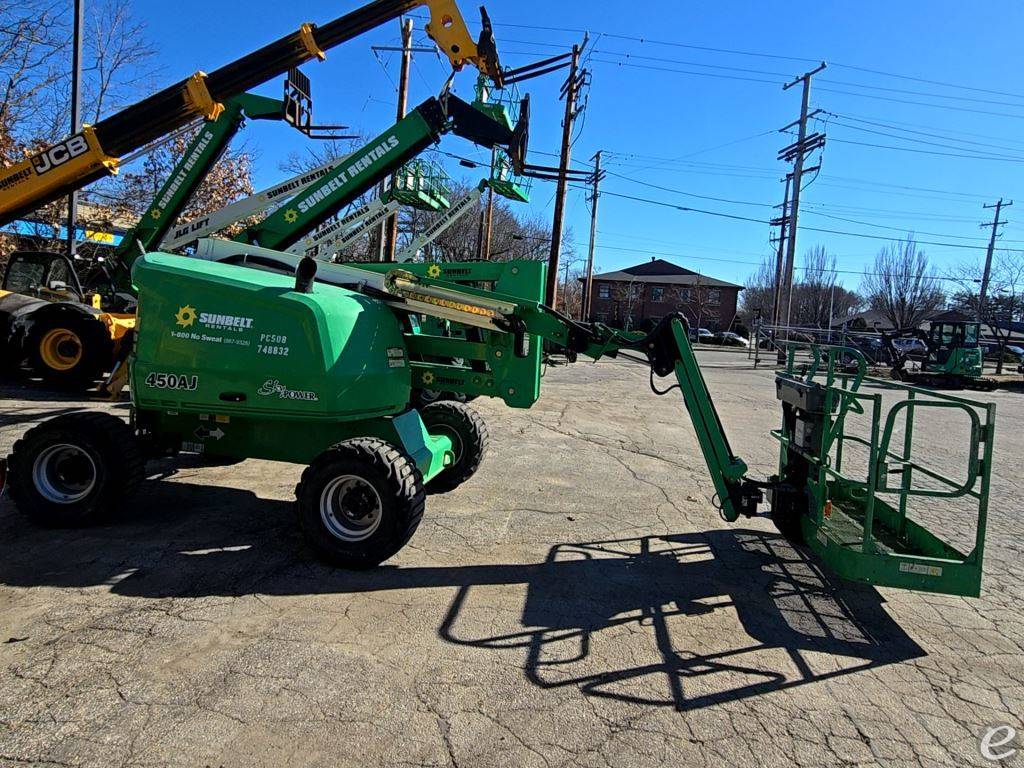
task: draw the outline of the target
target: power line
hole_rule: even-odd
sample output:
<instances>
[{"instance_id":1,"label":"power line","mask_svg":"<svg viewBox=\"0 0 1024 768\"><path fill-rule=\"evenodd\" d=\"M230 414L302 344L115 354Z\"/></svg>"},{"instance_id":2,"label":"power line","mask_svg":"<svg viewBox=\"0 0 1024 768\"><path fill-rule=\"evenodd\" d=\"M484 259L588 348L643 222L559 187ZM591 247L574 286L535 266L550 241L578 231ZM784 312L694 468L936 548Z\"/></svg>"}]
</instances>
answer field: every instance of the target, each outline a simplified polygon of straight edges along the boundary
<instances>
[{"instance_id":1,"label":"power line","mask_svg":"<svg viewBox=\"0 0 1024 768\"><path fill-rule=\"evenodd\" d=\"M691 50L736 55L781 61L788 61L804 63L817 63L821 57L801 57L764 52L687 44L675 41L660 40L643 36L636 36L589 30L593 34L612 39ZM1024 99L1024 94L966 85L893 72L840 62L830 61L830 66L876 75L960 90ZM576 35L586 33L585 29L510 23L506 22L494 22L494 26L558 32ZM416 19L429 20L427 16L420 14L412 14ZM552 43L551 47L559 47Z\"/></svg>"},{"instance_id":2,"label":"power line","mask_svg":"<svg viewBox=\"0 0 1024 768\"><path fill-rule=\"evenodd\" d=\"M602 194L668 208L684 212L697 213L716 217L768 225L768 220L716 211L695 208L606 190L602 190ZM898 238L876 235L800 225L798 229L809 231L891 242ZM986 250L986 246L978 246L956 243L950 243L926 240L919 240L915 238L915 242L922 245L932 245L940 247L968 250ZM1008 248L1002 250L1015 253L1024 253L1024 249L1016 249ZM572 186L576 189L587 189L577 185Z\"/></svg>"},{"instance_id":3,"label":"power line","mask_svg":"<svg viewBox=\"0 0 1024 768\"><path fill-rule=\"evenodd\" d=\"M1024 98L1024 94L1021 94L963 85L895 73L852 65L832 62L833 66L846 69L912 81L952 88L965 90L1020 98Z\"/></svg>"},{"instance_id":4,"label":"power line","mask_svg":"<svg viewBox=\"0 0 1024 768\"><path fill-rule=\"evenodd\" d=\"M948 105L927 103L905 99L894 98L870 94L852 92L828 87L819 87L819 91L862 98L867 98L894 103L927 107L976 114L1011 118L1012 119L1024 119L1024 114L1015 114Z\"/></svg>"},{"instance_id":5,"label":"power line","mask_svg":"<svg viewBox=\"0 0 1024 768\"><path fill-rule=\"evenodd\" d=\"M825 110L821 113L836 119L880 127L905 133L942 139L958 143L993 148L1005 151L1016 152L1021 150L1011 147L1007 147L989 143L957 138L952 136L925 131L914 130L896 125L836 113ZM1020 146L1024 148L1024 142L1019 142ZM1007 140L1012 144L1012 140Z\"/></svg>"},{"instance_id":6,"label":"power line","mask_svg":"<svg viewBox=\"0 0 1024 768\"><path fill-rule=\"evenodd\" d=\"M914 137L902 136L898 134L852 125L840 120L828 120L828 125L835 126L870 134L898 140L912 142L941 148L959 150L963 152L970 152L981 159L1013 160L1017 161L1024 160L1020 155L1014 156L998 155L991 153L984 153L966 147L930 141ZM1012 153L1018 150L1009 149Z\"/></svg>"},{"instance_id":7,"label":"power line","mask_svg":"<svg viewBox=\"0 0 1024 768\"><path fill-rule=\"evenodd\" d=\"M845 144L907 152L918 154L979 160L991 160L1003 162L1023 163L1024 158L1015 158L1000 156L991 156L976 154L954 153L920 149L867 142L863 142L847 139L833 138L832 141Z\"/></svg>"},{"instance_id":8,"label":"power line","mask_svg":"<svg viewBox=\"0 0 1024 768\"><path fill-rule=\"evenodd\" d=\"M705 195L663 186L644 181L606 170L607 175L618 178L647 187L659 190L706 200L734 204L770 208L774 207L771 204L759 202L748 201L731 199Z\"/></svg>"},{"instance_id":9,"label":"power line","mask_svg":"<svg viewBox=\"0 0 1024 768\"><path fill-rule=\"evenodd\" d=\"M825 110L825 112L846 119L870 124L882 121L898 126L923 129L934 130L935 126L931 124L912 123L893 119L889 117L883 118L853 114L845 111L839 114ZM1005 137L980 134L974 131L960 131L949 128L943 128L944 134L958 134L964 136L968 136L1024 146L1024 141Z\"/></svg>"},{"instance_id":10,"label":"power line","mask_svg":"<svg viewBox=\"0 0 1024 768\"><path fill-rule=\"evenodd\" d=\"M768 203L711 196L656 184L627 176L610 171L606 171L607 175L622 179L643 186L658 190L711 201L767 208L775 208L772 204ZM820 203L807 204L811 209L806 212L816 215L866 226L905 232L908 228L902 227L893 227L875 223L851 219L813 209L829 206ZM983 240L986 238L971 237L952 234L926 232L914 229L916 233L930 236L972 240ZM902 211L907 216L932 216L945 221L949 221L951 217L938 213L931 213ZM851 206L863 212L876 212L887 213L889 209L876 209ZM975 220L963 216L960 220L966 222ZM845 206L835 206L839 208Z\"/></svg>"},{"instance_id":11,"label":"power line","mask_svg":"<svg viewBox=\"0 0 1024 768\"><path fill-rule=\"evenodd\" d=\"M599 249L638 253L648 255L658 256L679 257L679 253L634 248L622 246L600 245L595 246ZM836 269L823 270L827 273L845 274L861 276L878 276L893 277L898 275L862 270ZM701 256L699 260L720 263L726 263L760 267L764 262L756 262L744 260L728 259ZM929 279L954 282L961 282L958 278L935 275L931 275ZM804 271L811 271L818 272L823 271L816 268L796 265L794 269Z\"/></svg>"},{"instance_id":12,"label":"power line","mask_svg":"<svg viewBox=\"0 0 1024 768\"><path fill-rule=\"evenodd\" d=\"M828 78L822 78L821 82L850 87L894 93L1000 106L1006 106L1024 109L1024 103L1011 102L937 93L933 92L889 87ZM713 69L787 79L791 76L787 73L715 64L708 64L686 60L636 54L605 49L593 51L605 55L637 60Z\"/></svg>"}]
</instances>

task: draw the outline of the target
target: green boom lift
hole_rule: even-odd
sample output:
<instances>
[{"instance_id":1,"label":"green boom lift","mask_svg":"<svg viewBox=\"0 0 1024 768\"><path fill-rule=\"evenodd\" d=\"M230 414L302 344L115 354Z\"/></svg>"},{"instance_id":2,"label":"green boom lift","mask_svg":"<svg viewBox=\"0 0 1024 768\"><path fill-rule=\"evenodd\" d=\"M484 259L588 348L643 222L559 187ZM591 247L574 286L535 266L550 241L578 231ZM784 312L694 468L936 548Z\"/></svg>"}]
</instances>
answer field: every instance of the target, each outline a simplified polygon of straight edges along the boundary
<instances>
[{"instance_id":1,"label":"green boom lift","mask_svg":"<svg viewBox=\"0 0 1024 768\"><path fill-rule=\"evenodd\" d=\"M439 212L448 209L451 204L448 198L450 179L438 165L420 160L414 160L407 163L394 174L395 183L380 196L344 215L340 216L309 233L288 248L289 252L304 255L309 255L322 260L332 260L335 254L367 233L375 226L379 225L389 216L397 213L403 205L424 211Z\"/></svg>"},{"instance_id":2,"label":"green boom lift","mask_svg":"<svg viewBox=\"0 0 1024 768\"><path fill-rule=\"evenodd\" d=\"M463 403L442 402L415 409L409 406L411 387L436 385L501 399L512 407L529 408L539 396L542 338L592 357L643 354L654 377L674 375L694 426L724 519L753 515L766 492L776 524L788 536L805 542L842 576L871 583L964 595L979 594L995 407L881 381L906 398L894 404L881 392L863 392L865 361L853 376L840 372L838 363L856 350L814 347L812 362L800 364L791 348L788 368L776 379L783 412L779 474L756 482L729 443L689 342L685 318L667 316L649 335L575 322L542 304L545 266L536 262L340 266L257 248L250 260L232 264L150 253L136 262L134 276L139 292L141 324L131 375L134 407L131 425L106 414L64 415L33 428L16 445L9 459L11 496L24 511L46 524L87 524L122 508L141 475L144 456L180 451L280 460L308 465L297 488L297 511L308 542L323 558L345 567L370 567L395 554L410 539L424 513L425 493L448 491L471 478L487 451L487 432L479 416ZM965 476L949 479L911 457L914 418L924 410L946 419L957 411L971 424ZM907 501L919 497L965 497L977 501L977 533L968 552L959 551L912 520ZM480 329L477 341L411 333L401 319L410 313L427 314ZM842 454L858 445L869 453L865 475L845 468ZM484 362L482 372L412 358L457 357ZM866 419L868 438L847 427L857 417ZM131 471L112 474L115 464Z\"/></svg>"},{"instance_id":3,"label":"green boom lift","mask_svg":"<svg viewBox=\"0 0 1024 768\"><path fill-rule=\"evenodd\" d=\"M540 396L542 339L595 359L607 356L635 357L650 367L652 389L663 394L678 386L693 424L724 520L753 515L766 494L774 521L787 536L804 541L842 576L871 583L963 595L979 594L993 439L994 406L879 381L906 398L893 403L888 391L864 391L866 363L856 350L812 347L810 360L797 358L795 346L775 383L783 409L779 473L763 480L749 479L747 465L732 450L691 347L685 317L670 314L648 334L622 332L599 323L579 323L542 304L546 266L536 262L342 265L321 263L245 242L224 263L160 253L148 253L135 261L132 277L138 291L140 324L130 370L133 405L130 424L108 413L62 415L32 428L16 443L8 460L10 496L30 517L49 525L85 525L119 511L142 480L145 457L182 451L306 464L296 492L298 519L310 545L325 559L345 567L371 568L401 550L423 518L426 493L448 491L471 479L487 452L487 430L478 414L463 403L440 402L418 409L409 406L411 389L440 383L456 391L499 398L512 407L529 408ZM505 144L518 169L525 161L525 130L508 132L457 100L433 100L352 158L351 170L335 184L364 190L451 125L456 133L484 143ZM923 412L965 418L969 433L965 473L952 479L912 457L916 416ZM939 539L914 520L909 502L916 499L972 499L977 507L976 533L965 552ZM285 224L328 215L330 192L321 185L248 234L279 249L292 238ZM479 330L472 339L416 333L405 320L409 315L429 315ZM840 373L839 358L858 357L856 374ZM868 457L863 470L846 456L857 447ZM462 358L483 368L445 365L442 358ZM674 375L676 385L658 391L654 379Z\"/></svg>"}]
</instances>

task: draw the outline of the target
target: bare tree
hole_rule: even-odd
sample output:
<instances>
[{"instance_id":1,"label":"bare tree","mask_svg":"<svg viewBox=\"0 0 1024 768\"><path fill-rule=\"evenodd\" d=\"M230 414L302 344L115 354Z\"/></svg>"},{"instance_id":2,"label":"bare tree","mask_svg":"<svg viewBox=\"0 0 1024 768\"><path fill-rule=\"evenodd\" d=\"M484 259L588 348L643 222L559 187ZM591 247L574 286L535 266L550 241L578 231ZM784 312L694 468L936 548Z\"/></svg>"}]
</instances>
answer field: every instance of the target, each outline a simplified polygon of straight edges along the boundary
<instances>
[{"instance_id":1,"label":"bare tree","mask_svg":"<svg viewBox=\"0 0 1024 768\"><path fill-rule=\"evenodd\" d=\"M0 160L5 166L21 160L31 149L54 136L49 135L56 110L54 95L67 83L63 55L70 43L70 36L64 20L65 6L53 0L25 0L19 3L6 3L0 6L0 83L4 84L0 92Z\"/></svg>"},{"instance_id":2,"label":"bare tree","mask_svg":"<svg viewBox=\"0 0 1024 768\"><path fill-rule=\"evenodd\" d=\"M912 235L907 238L884 247L875 258L872 272L866 275L862 285L868 301L872 308L882 312L895 328L917 327L944 304L945 296L924 252L918 249Z\"/></svg>"},{"instance_id":3,"label":"bare tree","mask_svg":"<svg viewBox=\"0 0 1024 768\"><path fill-rule=\"evenodd\" d=\"M678 308L688 314L697 329L709 325L717 328L721 323L720 298L720 290L708 284L704 275L698 274L693 284L682 286L678 286L672 291Z\"/></svg>"},{"instance_id":4,"label":"bare tree","mask_svg":"<svg viewBox=\"0 0 1024 768\"><path fill-rule=\"evenodd\" d=\"M1024 260L1008 252L1002 251L995 254L991 268L988 294L986 300L987 315L994 319L1013 321L1024 320ZM959 285L959 290L950 298L953 307L973 317L977 315L983 267L981 263L963 263L949 271L947 276Z\"/></svg>"},{"instance_id":5,"label":"bare tree","mask_svg":"<svg viewBox=\"0 0 1024 768\"><path fill-rule=\"evenodd\" d=\"M750 325L759 312L763 321L769 322L773 315L774 295L774 257L766 257L761 263L756 271L747 278L745 287L740 296L739 315L746 324Z\"/></svg>"},{"instance_id":6,"label":"bare tree","mask_svg":"<svg viewBox=\"0 0 1024 768\"><path fill-rule=\"evenodd\" d=\"M129 0L108 0L99 4L90 18L87 33L88 53L92 61L84 73L87 98L93 123L98 122L108 109L123 106L138 95L140 81L150 80L155 73L154 65L155 49L147 40L145 25L132 17Z\"/></svg>"},{"instance_id":7,"label":"bare tree","mask_svg":"<svg viewBox=\"0 0 1024 768\"><path fill-rule=\"evenodd\" d=\"M156 195L160 187L170 176L173 168L185 155L189 145L200 128L179 135L145 156L139 171L123 171L105 195L109 205L125 218L136 218L144 213ZM253 194L251 153L243 147L238 149L228 148L210 171L197 191L189 200L181 215L184 219L193 219L217 210L243 197ZM248 222L240 222L232 229L231 234L245 226Z\"/></svg>"},{"instance_id":8,"label":"bare tree","mask_svg":"<svg viewBox=\"0 0 1024 768\"><path fill-rule=\"evenodd\" d=\"M863 302L858 294L839 285L835 256L829 255L825 247L818 245L804 253L804 276L794 287L794 296L791 320L792 325L804 327L829 328L833 319L846 317L859 309Z\"/></svg>"},{"instance_id":9,"label":"bare tree","mask_svg":"<svg viewBox=\"0 0 1024 768\"><path fill-rule=\"evenodd\" d=\"M611 296L614 302L612 324L618 326L625 330L631 330L637 319L633 316L637 306L643 303L645 283L636 283L634 278L627 282L617 281L611 283Z\"/></svg>"},{"instance_id":10,"label":"bare tree","mask_svg":"<svg viewBox=\"0 0 1024 768\"><path fill-rule=\"evenodd\" d=\"M67 62L72 39L67 3L62 0L25 0L0 4L0 164L8 166L69 133L70 78ZM148 76L154 72L154 49L146 39L143 26L132 19L129 0L98 0L87 9L83 78L83 114L97 119L106 112L142 95L148 88ZM64 245L55 239L67 207L58 202L44 207L32 214L30 226L37 231L32 242L20 242L13 236L0 235L0 258L16 246L60 248ZM116 185L105 182L95 188L94 201L119 204ZM107 214L94 208L81 214L94 216L86 225L96 226Z\"/></svg>"}]
</instances>

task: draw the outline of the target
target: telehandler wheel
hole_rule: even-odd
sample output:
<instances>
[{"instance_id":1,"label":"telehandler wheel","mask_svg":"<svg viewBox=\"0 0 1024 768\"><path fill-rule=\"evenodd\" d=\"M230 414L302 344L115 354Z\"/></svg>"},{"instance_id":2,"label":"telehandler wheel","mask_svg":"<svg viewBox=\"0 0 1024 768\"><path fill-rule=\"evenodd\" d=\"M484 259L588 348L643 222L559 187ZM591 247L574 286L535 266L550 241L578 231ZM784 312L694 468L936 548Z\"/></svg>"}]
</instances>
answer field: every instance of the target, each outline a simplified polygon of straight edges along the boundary
<instances>
[{"instance_id":1,"label":"telehandler wheel","mask_svg":"<svg viewBox=\"0 0 1024 768\"><path fill-rule=\"evenodd\" d=\"M79 391L91 388L99 377L111 367L113 352L113 344L106 326L100 321L83 314L67 314L45 317L36 320L26 342L27 356L32 369L49 385L62 389Z\"/></svg>"},{"instance_id":2,"label":"telehandler wheel","mask_svg":"<svg viewBox=\"0 0 1024 768\"><path fill-rule=\"evenodd\" d=\"M79 527L101 522L117 514L144 478L145 462L139 442L132 429L119 418L110 414L93 412L70 414L54 418L31 429L14 446L9 461L9 477L10 495L17 506L38 524L51 527Z\"/></svg>"},{"instance_id":3,"label":"telehandler wheel","mask_svg":"<svg viewBox=\"0 0 1024 768\"><path fill-rule=\"evenodd\" d=\"M444 493L453 490L474 475L483 460L489 446L489 434L486 424L477 412L463 403L446 401L438 401L427 406L421 410L421 417L430 434L446 436L451 440L456 460L426 485L427 494Z\"/></svg>"},{"instance_id":4,"label":"telehandler wheel","mask_svg":"<svg viewBox=\"0 0 1024 768\"><path fill-rule=\"evenodd\" d=\"M372 568L397 553L412 537L423 516L425 496L421 474L409 457L389 443L376 438L355 438L338 443L320 454L304 472L296 488L297 510L300 524L307 541L322 558L332 564L351 569Z\"/></svg>"}]
</instances>

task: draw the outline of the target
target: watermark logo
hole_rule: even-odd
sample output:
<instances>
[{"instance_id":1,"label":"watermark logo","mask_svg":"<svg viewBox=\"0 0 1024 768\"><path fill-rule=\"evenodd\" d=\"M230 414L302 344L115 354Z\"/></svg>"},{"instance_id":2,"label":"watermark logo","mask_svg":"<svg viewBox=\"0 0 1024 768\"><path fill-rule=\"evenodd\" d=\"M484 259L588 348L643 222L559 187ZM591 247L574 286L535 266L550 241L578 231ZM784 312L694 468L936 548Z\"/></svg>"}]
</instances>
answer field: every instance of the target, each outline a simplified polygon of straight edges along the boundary
<instances>
[{"instance_id":1,"label":"watermark logo","mask_svg":"<svg viewBox=\"0 0 1024 768\"><path fill-rule=\"evenodd\" d=\"M984 759L991 762L1002 762L1013 758L1020 750L1016 741L1017 731L1013 726L1006 724L987 726L979 741L979 752Z\"/></svg>"}]
</instances>

